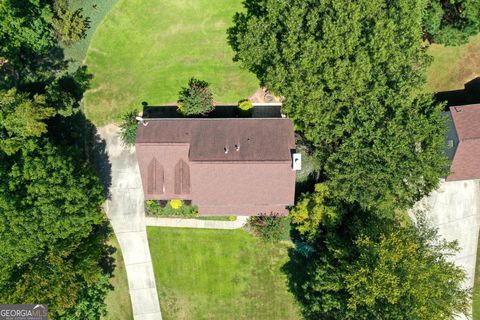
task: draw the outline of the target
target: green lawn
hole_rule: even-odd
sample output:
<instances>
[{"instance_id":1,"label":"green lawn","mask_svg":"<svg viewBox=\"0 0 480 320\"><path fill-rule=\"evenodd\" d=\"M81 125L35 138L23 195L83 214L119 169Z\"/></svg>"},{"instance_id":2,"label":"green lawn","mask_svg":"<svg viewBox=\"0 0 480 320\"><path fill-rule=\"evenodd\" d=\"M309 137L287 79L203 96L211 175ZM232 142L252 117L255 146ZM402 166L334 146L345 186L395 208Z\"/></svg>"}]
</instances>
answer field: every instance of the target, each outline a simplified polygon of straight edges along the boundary
<instances>
[{"instance_id":1,"label":"green lawn","mask_svg":"<svg viewBox=\"0 0 480 320\"><path fill-rule=\"evenodd\" d=\"M113 258L115 259L115 268L113 276L110 280L110 282L114 288L108 295L105 301L107 308L107 316L102 319L105 320L133 320L133 315L129 292L128 283L123 257L118 242L114 235L109 244L116 248Z\"/></svg>"},{"instance_id":2,"label":"green lawn","mask_svg":"<svg viewBox=\"0 0 480 320\"><path fill-rule=\"evenodd\" d=\"M228 319L269 320L300 319L294 296L288 291L286 275L280 269L289 259L287 253L290 243L266 244L243 230L218 230L147 227L148 238L152 258L163 319L213 319L224 320Z\"/></svg>"},{"instance_id":3,"label":"green lawn","mask_svg":"<svg viewBox=\"0 0 480 320\"><path fill-rule=\"evenodd\" d=\"M435 44L431 45L427 52L433 57L433 62L430 67L427 74L427 89L432 92L455 90L464 88L464 84L480 75L480 35L471 38L469 43L461 46L453 47L447 47Z\"/></svg>"},{"instance_id":4,"label":"green lawn","mask_svg":"<svg viewBox=\"0 0 480 320\"><path fill-rule=\"evenodd\" d=\"M475 272L474 286L473 293L473 320L480 320L480 236L477 247L476 265Z\"/></svg>"},{"instance_id":5,"label":"green lawn","mask_svg":"<svg viewBox=\"0 0 480 320\"><path fill-rule=\"evenodd\" d=\"M88 117L99 126L117 120L126 109L140 108L143 100L152 105L175 102L180 88L185 85L190 77L194 76L210 82L216 102L234 102L253 94L259 84L254 76L232 61L233 52L227 43L226 29L231 25L234 13L242 9L241 0L119 0L105 18L94 35L87 53L87 62L90 72L94 74L91 90L85 94L85 110Z\"/></svg>"},{"instance_id":6,"label":"green lawn","mask_svg":"<svg viewBox=\"0 0 480 320\"><path fill-rule=\"evenodd\" d=\"M73 71L84 62L89 44L96 29L106 15L118 0L70 0L70 9L75 10L82 7L82 14L87 17L89 17L90 27L86 33L86 37L73 45L64 48L64 54L66 59L71 61L69 65L69 70Z\"/></svg>"}]
</instances>

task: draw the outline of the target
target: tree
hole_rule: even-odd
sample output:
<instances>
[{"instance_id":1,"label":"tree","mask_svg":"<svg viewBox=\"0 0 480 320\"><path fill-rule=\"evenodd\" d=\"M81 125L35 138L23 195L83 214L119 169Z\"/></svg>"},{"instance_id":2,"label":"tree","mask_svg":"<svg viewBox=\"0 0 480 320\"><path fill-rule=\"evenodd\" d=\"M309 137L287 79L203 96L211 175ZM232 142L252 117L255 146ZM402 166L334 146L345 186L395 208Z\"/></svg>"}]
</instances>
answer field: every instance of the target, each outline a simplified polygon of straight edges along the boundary
<instances>
[{"instance_id":1,"label":"tree","mask_svg":"<svg viewBox=\"0 0 480 320\"><path fill-rule=\"evenodd\" d=\"M22 147L18 153L10 156L0 153L0 245L3 249L0 253L0 293L3 303L13 303L46 301L51 307L53 314L74 306L83 287L97 281L103 272L101 266L106 233L97 230L104 218L101 211L101 205L104 199L103 188L91 167L83 161L84 157L73 149L61 150L51 144L43 138L33 144Z\"/></svg>"},{"instance_id":2,"label":"tree","mask_svg":"<svg viewBox=\"0 0 480 320\"><path fill-rule=\"evenodd\" d=\"M138 114L138 110L133 110L125 113L122 117L122 122L120 125L120 137L124 145L127 146L135 145L138 126L138 121L135 119Z\"/></svg>"},{"instance_id":3,"label":"tree","mask_svg":"<svg viewBox=\"0 0 480 320\"><path fill-rule=\"evenodd\" d=\"M320 230L320 226L323 225L335 223L340 217L338 212L339 208L338 205L332 205L328 188L325 184L317 184L315 187L315 192L302 194L295 206L290 211L290 218L297 231L308 240L312 241L317 237Z\"/></svg>"},{"instance_id":4,"label":"tree","mask_svg":"<svg viewBox=\"0 0 480 320\"><path fill-rule=\"evenodd\" d=\"M179 95L178 105L179 111L183 114L187 116L204 115L208 113L214 109L213 102L213 95L209 88L208 89L209 84L205 81L199 80L192 77L188 83L188 87L184 87L180 90Z\"/></svg>"},{"instance_id":5,"label":"tree","mask_svg":"<svg viewBox=\"0 0 480 320\"><path fill-rule=\"evenodd\" d=\"M47 127L45 120L49 118L55 114L55 110L47 106L45 96L37 95L31 100L27 94L18 92L15 88L7 91L0 91L0 150L8 154L14 153L24 144L26 140L32 137L38 137L47 132Z\"/></svg>"},{"instance_id":6,"label":"tree","mask_svg":"<svg viewBox=\"0 0 480 320\"><path fill-rule=\"evenodd\" d=\"M256 74L262 84L278 95L285 97L282 109L295 123L295 127L313 146L322 166L321 171L332 193L353 203L359 203L365 208L372 208L390 203L391 207L407 207L435 187L447 164L443 152L445 125L441 113L442 107L432 102L432 97L420 93L425 81L425 69L430 60L421 46L423 16L425 3L419 0L381 1L316 0L272 1L249 0L245 2L246 12L235 14L233 27L228 30L230 44L236 53L235 58L246 68ZM258 50L258 40L262 41L262 50Z\"/></svg>"},{"instance_id":7,"label":"tree","mask_svg":"<svg viewBox=\"0 0 480 320\"><path fill-rule=\"evenodd\" d=\"M55 46L55 39L49 22L51 19L52 14L50 6L44 1L28 0L23 1L7 0L0 0L0 55L16 65L18 61L21 61L25 56L36 55L41 55L47 53L51 48Z\"/></svg>"},{"instance_id":8,"label":"tree","mask_svg":"<svg viewBox=\"0 0 480 320\"><path fill-rule=\"evenodd\" d=\"M60 41L67 45L73 44L79 41L85 37L90 24L89 18L82 15L82 8L75 10L69 10L69 0L56 0L53 6L55 14L54 18L52 20L52 25L55 32Z\"/></svg>"},{"instance_id":9,"label":"tree","mask_svg":"<svg viewBox=\"0 0 480 320\"><path fill-rule=\"evenodd\" d=\"M465 272L450 261L449 256L459 250L456 244L439 239L436 230L431 228L421 218L417 224L400 224L399 222L380 219L375 215L364 213L358 214L349 214L342 223L322 233L315 243L316 253L309 259L302 260L299 265L306 265L303 283L297 283L297 293L302 305L302 310L306 319L412 319L425 320L448 319L459 313L468 313L470 291L461 287L466 279Z\"/></svg>"},{"instance_id":10,"label":"tree","mask_svg":"<svg viewBox=\"0 0 480 320\"><path fill-rule=\"evenodd\" d=\"M480 4L478 1L466 0L452 0L448 1L442 0L428 0L427 6L423 21L423 26L427 37L434 42L449 45L458 45L467 43L470 36L477 34L480 30Z\"/></svg>"}]
</instances>

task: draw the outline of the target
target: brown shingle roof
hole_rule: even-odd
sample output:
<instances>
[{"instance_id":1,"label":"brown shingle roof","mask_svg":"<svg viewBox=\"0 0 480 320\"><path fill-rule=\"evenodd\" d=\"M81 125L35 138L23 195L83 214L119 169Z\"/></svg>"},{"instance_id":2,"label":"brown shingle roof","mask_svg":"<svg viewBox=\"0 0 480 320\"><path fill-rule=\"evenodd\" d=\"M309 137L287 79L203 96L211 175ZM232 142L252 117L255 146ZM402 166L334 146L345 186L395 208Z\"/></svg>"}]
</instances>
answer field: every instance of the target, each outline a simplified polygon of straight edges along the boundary
<instances>
[{"instance_id":1,"label":"brown shingle roof","mask_svg":"<svg viewBox=\"0 0 480 320\"><path fill-rule=\"evenodd\" d=\"M136 147L139 166L146 199L181 199L192 200L199 208L200 214L215 215L253 215L263 213L287 214L286 206L293 205L295 188L295 173L291 165L291 152L295 147L293 125L289 119L161 119L148 121L148 125L139 127ZM158 177L152 181L163 179L161 192L149 192L149 190L160 190L160 186L152 186L150 175L155 172ZM150 165L154 158L156 162L154 168ZM235 150L235 145L240 145L239 151ZM224 150L226 145L229 149L228 154Z\"/></svg>"},{"instance_id":2,"label":"brown shingle roof","mask_svg":"<svg viewBox=\"0 0 480 320\"><path fill-rule=\"evenodd\" d=\"M458 136L459 142L450 168L451 174L447 177L447 181L463 180L476 179L480 179L480 104L471 105L455 107L451 107L450 110L456 132Z\"/></svg>"},{"instance_id":3,"label":"brown shingle roof","mask_svg":"<svg viewBox=\"0 0 480 320\"><path fill-rule=\"evenodd\" d=\"M189 161L289 161L291 157L290 149L295 149L295 144L293 133L293 126L290 120L286 119L162 119L158 120L150 120L147 126L140 126L137 135L137 143L190 143ZM225 148L229 150L225 154Z\"/></svg>"}]
</instances>

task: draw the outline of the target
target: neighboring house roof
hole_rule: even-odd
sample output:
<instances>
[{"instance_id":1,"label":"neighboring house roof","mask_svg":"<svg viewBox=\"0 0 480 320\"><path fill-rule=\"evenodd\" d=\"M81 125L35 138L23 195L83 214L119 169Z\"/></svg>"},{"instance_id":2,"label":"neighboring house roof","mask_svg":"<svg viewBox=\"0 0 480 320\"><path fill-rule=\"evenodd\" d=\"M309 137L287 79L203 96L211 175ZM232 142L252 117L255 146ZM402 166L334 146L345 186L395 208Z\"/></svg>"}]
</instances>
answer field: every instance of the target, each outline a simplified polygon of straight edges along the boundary
<instances>
[{"instance_id":1,"label":"neighboring house roof","mask_svg":"<svg viewBox=\"0 0 480 320\"><path fill-rule=\"evenodd\" d=\"M451 166L450 170L451 174L447 177L447 181L465 180L476 179L480 179L480 104L473 105L451 107L450 112L456 134L458 138L458 142Z\"/></svg>"},{"instance_id":2,"label":"neighboring house roof","mask_svg":"<svg viewBox=\"0 0 480 320\"><path fill-rule=\"evenodd\" d=\"M294 204L295 180L295 173L292 169L291 156L295 146L293 126L289 119L251 119L149 119L147 126L139 126L136 145L139 166L146 199L158 200L177 199L191 200L198 206L200 214L213 215L245 215L268 214L288 214L286 207Z\"/></svg>"}]
</instances>

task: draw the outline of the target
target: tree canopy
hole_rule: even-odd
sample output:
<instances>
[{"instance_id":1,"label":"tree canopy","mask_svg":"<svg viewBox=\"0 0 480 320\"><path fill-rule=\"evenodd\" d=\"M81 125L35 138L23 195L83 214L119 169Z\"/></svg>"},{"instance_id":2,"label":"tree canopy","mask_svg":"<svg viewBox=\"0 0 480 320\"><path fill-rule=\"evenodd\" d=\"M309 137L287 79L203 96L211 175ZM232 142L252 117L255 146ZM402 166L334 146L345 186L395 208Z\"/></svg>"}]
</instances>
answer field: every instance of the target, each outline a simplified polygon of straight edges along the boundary
<instances>
[{"instance_id":1,"label":"tree canopy","mask_svg":"<svg viewBox=\"0 0 480 320\"><path fill-rule=\"evenodd\" d=\"M52 2L33 0L22 1L10 0L0 0L0 247L0 303L48 303L50 316L56 319L96 319L105 314L104 298L110 289L108 279L111 274L106 243L109 233L101 207L104 200L104 189L91 163L91 147L93 138L90 126L77 107L90 78L85 68L79 68L76 72L68 73L61 49L56 40L52 24Z\"/></svg>"},{"instance_id":2,"label":"tree canopy","mask_svg":"<svg viewBox=\"0 0 480 320\"><path fill-rule=\"evenodd\" d=\"M473 0L428 0L425 14L423 20L423 25L427 38L434 42L447 45L457 45L467 43L469 36L477 34L480 30L480 2Z\"/></svg>"},{"instance_id":3,"label":"tree canopy","mask_svg":"<svg viewBox=\"0 0 480 320\"><path fill-rule=\"evenodd\" d=\"M346 215L342 222L334 226L324 227L312 244L316 252L308 258L299 258L291 268L303 276L290 278L292 286L297 288L296 294L301 303L303 313L306 319L368 319L415 319L424 320L451 319L454 314L469 313L470 291L462 288L466 273L449 260L449 256L459 251L455 242L440 240L435 229L429 227L424 218L419 218L417 224L381 219L375 214L356 211Z\"/></svg>"},{"instance_id":4,"label":"tree canopy","mask_svg":"<svg viewBox=\"0 0 480 320\"><path fill-rule=\"evenodd\" d=\"M246 12L237 14L234 19L234 26L229 29L229 41L242 65L255 73L262 83L275 93L284 97L283 112L293 119L296 129L312 143L323 166L322 172L332 192L352 203L356 202L369 209L390 202L394 206L407 207L437 185L439 177L443 174L446 163L443 153L445 122L441 115L442 106L435 104L431 96L420 93L425 81L424 73L429 59L421 45L422 37L422 21L425 3L418 0L382 1L313 0L275 1L267 0L245 1ZM263 49L258 50L259 39Z\"/></svg>"}]
</instances>

